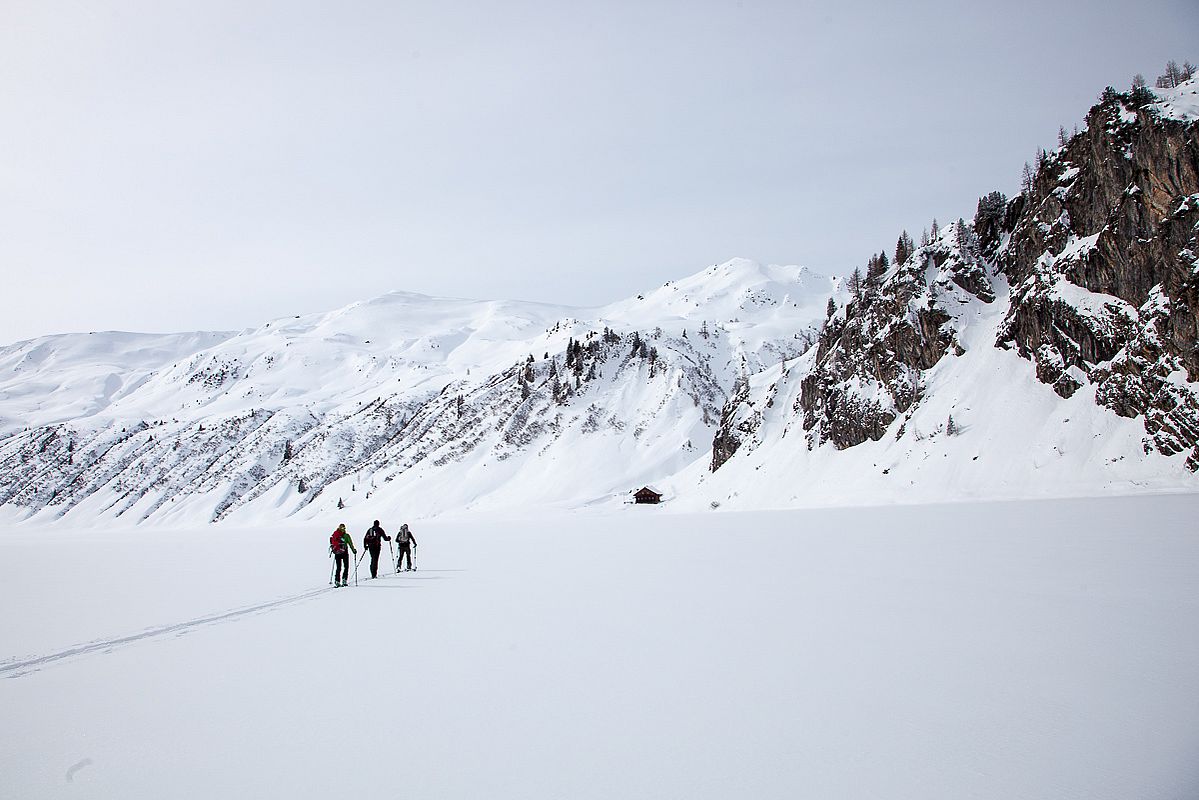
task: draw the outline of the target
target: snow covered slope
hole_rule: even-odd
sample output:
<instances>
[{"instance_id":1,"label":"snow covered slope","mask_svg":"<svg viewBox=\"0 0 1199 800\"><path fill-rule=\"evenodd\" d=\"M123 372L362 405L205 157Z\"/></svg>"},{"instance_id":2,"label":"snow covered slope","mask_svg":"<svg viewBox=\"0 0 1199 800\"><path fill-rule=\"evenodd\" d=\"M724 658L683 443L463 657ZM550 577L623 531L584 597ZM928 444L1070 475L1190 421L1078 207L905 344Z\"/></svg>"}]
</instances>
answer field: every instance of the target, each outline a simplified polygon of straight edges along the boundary
<instances>
[{"instance_id":1,"label":"snow covered slope","mask_svg":"<svg viewBox=\"0 0 1199 800\"><path fill-rule=\"evenodd\" d=\"M109 332L84 334L65 334L45 337L0 348L0 437L25 427L46 425L104 414L114 402L137 391L156 372L177 361L214 346L231 337L232 333L202 333L158 335Z\"/></svg>"},{"instance_id":2,"label":"snow covered slope","mask_svg":"<svg viewBox=\"0 0 1199 800\"><path fill-rule=\"evenodd\" d=\"M953 311L944 325L961 353L950 350L929 369L909 372L920 396L897 404L886 384L849 377L838 385L837 412L852 407L851 418L861 422L877 418L882 435L839 450L819 423L805 431L803 405L804 382L818 372L816 347L790 365L778 366L754 376L741 402L732 406L736 418L725 423L743 426L738 453L711 476L697 476L701 489L678 501L681 508L700 508L715 503L725 510L799 505L850 505L864 502L899 503L1199 490L1199 482L1185 466L1186 454L1145 454L1146 431L1142 420L1124 418L1097 403L1093 387L1064 399L1038 380L1026 360L993 344L1008 307L1008 287L1000 275L994 281L998 296L988 304L962 290L940 270L932 270L925 291L944 293L938 304ZM927 308L927 296L918 298L912 305Z\"/></svg>"},{"instance_id":3,"label":"snow covered slope","mask_svg":"<svg viewBox=\"0 0 1199 800\"><path fill-rule=\"evenodd\" d=\"M959 219L919 248L897 247L897 261L878 271L825 322L815 347L794 363L762 372L735 390L714 442L714 477L694 476L704 487L681 501L683 505L719 504L754 508L769 505L1011 497L1198 489L1199 464L1199 348L1199 139L1190 83L1155 96L1109 91L1087 117L1087 127L1055 152L1043 155L1024 192L1009 202L996 192L981 199L973 224Z\"/></svg>"},{"instance_id":4,"label":"snow covered slope","mask_svg":"<svg viewBox=\"0 0 1199 800\"><path fill-rule=\"evenodd\" d=\"M8 517L181 525L320 517L342 507L369 519L400 509L424 517L453 511L615 505L643 484L653 484L678 508L746 507L1199 490L1199 161L1194 80L1157 94L1105 92L1083 131L1041 159L1020 196L984 195L972 222L958 220L916 244L901 235L893 261L876 256L862 282L735 259L608 306L592 308L434 298L398 292L328 313L280 320L237 334L65 336L20 343L0 352L0 506Z\"/></svg>"},{"instance_id":5,"label":"snow covered slope","mask_svg":"<svg viewBox=\"0 0 1199 800\"><path fill-rule=\"evenodd\" d=\"M587 503L625 494L633 483L663 480L697 461L706 464L712 433L734 381L806 350L836 282L796 267L767 267L737 259L642 296L594 310L521 303L468 301L395 293L326 314L279 320L236 335L211 335L211 346L162 352L133 388L88 407L76 398L80 412L34 419L18 407L53 379L60 392L80 383L68 366L93 369L85 339L69 339L71 359L56 339L10 347L56 354L55 373L15 372L10 402L14 420L42 422L0 440L0 500L36 513L178 523L323 512L336 504L399 503L437 510L533 503ZM69 397L55 407L72 409Z\"/></svg>"}]
</instances>

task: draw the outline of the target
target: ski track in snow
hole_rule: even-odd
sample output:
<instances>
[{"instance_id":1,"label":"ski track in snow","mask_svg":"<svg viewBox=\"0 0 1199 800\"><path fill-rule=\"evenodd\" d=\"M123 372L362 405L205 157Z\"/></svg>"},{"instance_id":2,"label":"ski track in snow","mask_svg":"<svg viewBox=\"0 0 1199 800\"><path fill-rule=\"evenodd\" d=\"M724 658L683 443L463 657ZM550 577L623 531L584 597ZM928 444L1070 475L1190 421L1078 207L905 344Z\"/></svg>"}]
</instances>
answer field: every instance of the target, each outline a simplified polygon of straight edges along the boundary
<instances>
[{"instance_id":1,"label":"ski track in snow","mask_svg":"<svg viewBox=\"0 0 1199 800\"><path fill-rule=\"evenodd\" d=\"M422 568L360 583L383 591L327 593L326 526L182 530L165 535L91 529L54 531L55 561L44 574L17 569L0 587L8 614L0 631L6 653L37 653L0 664L0 689L0 797L310 797L377 794L378 786L399 785L405 797L506 800L688 797L693 800L825 798L949 799L1197 797L1199 646L1192 621L1199 599L1199 540L1193 535L1199 494L1169 496L689 514L631 507L615 512L464 516L420 523ZM396 743L404 750L398 785L395 759L367 757L348 770L328 768L329 732L349 729L359 741ZM0 528L0 559L35 566L49 542Z\"/></svg>"},{"instance_id":2,"label":"ski track in snow","mask_svg":"<svg viewBox=\"0 0 1199 800\"><path fill-rule=\"evenodd\" d=\"M42 667L66 659L101 652L107 653L118 647L174 634L182 635L204 626L233 621L243 617L275 610L306 601L333 590L332 585L257 605L222 612L179 623L149 628L137 634L98 640L44 655L16 660L11 658L0 664L0 678L15 679L38 671ZM380 578L392 577L385 575Z\"/></svg>"}]
</instances>

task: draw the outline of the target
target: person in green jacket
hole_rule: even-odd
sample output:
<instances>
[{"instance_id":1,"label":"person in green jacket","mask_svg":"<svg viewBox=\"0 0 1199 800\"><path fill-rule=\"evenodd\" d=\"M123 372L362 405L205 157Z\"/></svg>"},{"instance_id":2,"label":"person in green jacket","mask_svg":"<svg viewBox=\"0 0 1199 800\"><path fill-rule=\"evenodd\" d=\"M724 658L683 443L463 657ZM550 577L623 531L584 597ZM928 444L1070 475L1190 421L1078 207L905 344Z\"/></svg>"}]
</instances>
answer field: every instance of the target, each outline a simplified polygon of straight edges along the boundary
<instances>
[{"instance_id":1,"label":"person in green jacket","mask_svg":"<svg viewBox=\"0 0 1199 800\"><path fill-rule=\"evenodd\" d=\"M348 585L349 561L349 555L351 551L357 556L356 549L344 523L341 523L330 537L330 550L335 560L334 567L334 587L342 587Z\"/></svg>"}]
</instances>

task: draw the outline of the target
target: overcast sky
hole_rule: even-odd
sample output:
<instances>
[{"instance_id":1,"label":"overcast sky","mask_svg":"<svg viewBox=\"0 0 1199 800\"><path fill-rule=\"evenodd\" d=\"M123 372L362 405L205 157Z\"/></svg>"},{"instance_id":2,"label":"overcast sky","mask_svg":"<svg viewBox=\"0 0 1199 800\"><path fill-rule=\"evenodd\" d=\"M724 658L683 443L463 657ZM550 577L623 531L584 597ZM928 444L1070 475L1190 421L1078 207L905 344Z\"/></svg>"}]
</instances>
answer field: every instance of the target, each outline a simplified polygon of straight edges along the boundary
<instances>
[{"instance_id":1,"label":"overcast sky","mask_svg":"<svg viewBox=\"0 0 1199 800\"><path fill-rule=\"evenodd\" d=\"M978 195L997 188L1014 194L1022 165L1040 146L1053 147L1059 125L1076 125L1107 83L1125 88L1135 72L1154 80L1168 59L1199 61L1198 0L982 2L549 2L332 2L0 0L0 254L7 302L0 320L0 343L64 331L239 329L284 315L330 309L394 289L452 296L597 305L625 297L735 256L844 274L907 229L916 237L932 218L972 217Z\"/></svg>"}]
</instances>

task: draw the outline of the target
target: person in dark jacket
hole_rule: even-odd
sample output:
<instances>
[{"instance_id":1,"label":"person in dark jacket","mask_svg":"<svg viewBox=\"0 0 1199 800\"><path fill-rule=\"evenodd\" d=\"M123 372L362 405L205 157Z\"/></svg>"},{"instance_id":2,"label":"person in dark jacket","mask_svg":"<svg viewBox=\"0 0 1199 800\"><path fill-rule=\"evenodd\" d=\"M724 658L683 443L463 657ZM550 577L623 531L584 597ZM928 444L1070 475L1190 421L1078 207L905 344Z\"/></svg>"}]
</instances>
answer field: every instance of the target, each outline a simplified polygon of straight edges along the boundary
<instances>
[{"instance_id":1,"label":"person in dark jacket","mask_svg":"<svg viewBox=\"0 0 1199 800\"><path fill-rule=\"evenodd\" d=\"M374 520L374 524L366 533L364 539L364 545L370 554L370 572L372 578L377 578L378 564L381 548L381 542L384 540L391 542L391 537L386 534L384 530L380 525L379 520Z\"/></svg>"},{"instance_id":2,"label":"person in dark jacket","mask_svg":"<svg viewBox=\"0 0 1199 800\"><path fill-rule=\"evenodd\" d=\"M334 557L334 586L343 587L348 584L349 562L349 554L351 550L357 555L351 536L347 532L345 524L341 523L331 536L330 541L330 549Z\"/></svg>"},{"instance_id":3,"label":"person in dark jacket","mask_svg":"<svg viewBox=\"0 0 1199 800\"><path fill-rule=\"evenodd\" d=\"M417 542L409 529L407 524L402 524L395 538L398 551L396 568L399 572L404 561L405 556L407 556L408 570L415 569L412 565L412 552L411 548L416 546Z\"/></svg>"}]
</instances>

